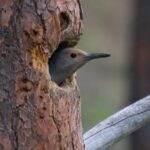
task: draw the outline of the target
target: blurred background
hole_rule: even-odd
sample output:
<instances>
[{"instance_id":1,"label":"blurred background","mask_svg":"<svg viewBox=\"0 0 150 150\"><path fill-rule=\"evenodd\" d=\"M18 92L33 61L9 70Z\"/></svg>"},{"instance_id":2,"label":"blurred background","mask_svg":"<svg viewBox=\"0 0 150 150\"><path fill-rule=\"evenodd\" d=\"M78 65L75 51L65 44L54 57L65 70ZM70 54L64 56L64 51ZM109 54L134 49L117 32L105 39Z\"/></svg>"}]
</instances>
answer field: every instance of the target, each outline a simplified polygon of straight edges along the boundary
<instances>
[{"instance_id":1,"label":"blurred background","mask_svg":"<svg viewBox=\"0 0 150 150\"><path fill-rule=\"evenodd\" d=\"M110 53L112 57L90 62L78 71L78 83L80 88L82 100L82 112L83 128L85 132L92 127L112 114L118 111L124 107L145 96L150 94L150 0L139 1L141 0L115 0L111 1L101 0L81 0L84 17L84 33L78 46L79 48L89 52L99 52ZM150 124L149 124L131 136L113 146L111 150L150 150Z\"/></svg>"}]
</instances>

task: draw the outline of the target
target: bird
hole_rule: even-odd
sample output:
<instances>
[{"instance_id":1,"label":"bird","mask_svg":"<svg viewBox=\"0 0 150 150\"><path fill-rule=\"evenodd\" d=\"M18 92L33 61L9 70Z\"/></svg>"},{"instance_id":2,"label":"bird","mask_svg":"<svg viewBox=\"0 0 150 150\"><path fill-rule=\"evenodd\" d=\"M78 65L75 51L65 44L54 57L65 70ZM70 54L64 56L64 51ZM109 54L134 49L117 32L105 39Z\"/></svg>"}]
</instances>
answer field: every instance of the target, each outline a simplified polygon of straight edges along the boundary
<instances>
[{"instance_id":1,"label":"bird","mask_svg":"<svg viewBox=\"0 0 150 150\"><path fill-rule=\"evenodd\" d=\"M110 55L111 54L101 53L88 53L84 51L74 47L67 47L69 48L65 48L56 50L49 60L48 64L49 68L49 71L51 76L51 80L55 82L58 85L62 84L65 80L66 79L70 77L74 73L81 67L88 62L92 60L100 58L109 57Z\"/></svg>"}]
</instances>

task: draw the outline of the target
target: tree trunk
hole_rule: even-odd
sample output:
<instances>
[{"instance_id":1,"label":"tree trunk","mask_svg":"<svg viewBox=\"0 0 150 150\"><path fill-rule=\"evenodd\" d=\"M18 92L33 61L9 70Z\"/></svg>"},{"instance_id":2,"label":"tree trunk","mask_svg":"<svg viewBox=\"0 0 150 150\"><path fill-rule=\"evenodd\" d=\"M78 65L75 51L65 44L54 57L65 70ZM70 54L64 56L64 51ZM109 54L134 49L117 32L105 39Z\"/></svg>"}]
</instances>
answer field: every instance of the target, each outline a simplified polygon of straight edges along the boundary
<instances>
[{"instance_id":1,"label":"tree trunk","mask_svg":"<svg viewBox=\"0 0 150 150\"><path fill-rule=\"evenodd\" d=\"M134 101L130 101L132 102L143 97L149 94L150 94L150 14L150 1L146 0L140 1L142 0L138 0L136 3L136 12L135 21L134 28L135 26L134 35L134 46L133 59L132 74L131 97ZM149 143L150 135L150 124L147 124L145 127L136 132L132 135L132 144L133 150L150 150L150 141Z\"/></svg>"},{"instance_id":2,"label":"tree trunk","mask_svg":"<svg viewBox=\"0 0 150 150\"><path fill-rule=\"evenodd\" d=\"M78 88L74 76L70 81L66 82L60 87L51 81L48 66L48 59L58 47L63 47L74 46L78 41L82 31L82 12L79 0L0 0L0 150L56 150L60 149L69 150L82 150L83 148L82 129L80 111L80 97Z\"/></svg>"}]
</instances>

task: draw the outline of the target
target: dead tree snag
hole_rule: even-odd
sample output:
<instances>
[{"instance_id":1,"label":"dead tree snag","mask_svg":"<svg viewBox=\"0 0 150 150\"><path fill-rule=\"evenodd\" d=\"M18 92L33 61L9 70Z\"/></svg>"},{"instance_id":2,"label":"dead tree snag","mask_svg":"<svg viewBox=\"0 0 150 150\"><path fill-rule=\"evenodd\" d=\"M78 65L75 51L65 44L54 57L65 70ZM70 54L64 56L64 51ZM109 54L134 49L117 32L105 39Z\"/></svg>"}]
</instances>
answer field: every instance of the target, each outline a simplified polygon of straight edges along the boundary
<instances>
[{"instance_id":1,"label":"dead tree snag","mask_svg":"<svg viewBox=\"0 0 150 150\"><path fill-rule=\"evenodd\" d=\"M60 149L69 150L78 150L83 149L82 129L80 111L80 99L78 87L74 78L70 82L65 83L63 87L59 87L55 83L51 82L48 67L48 60L53 53L60 46L67 47L76 45L82 32L82 10L79 1L75 0L0 0L0 149L9 150L30 150L28 149L37 150L56 150Z\"/></svg>"}]
</instances>

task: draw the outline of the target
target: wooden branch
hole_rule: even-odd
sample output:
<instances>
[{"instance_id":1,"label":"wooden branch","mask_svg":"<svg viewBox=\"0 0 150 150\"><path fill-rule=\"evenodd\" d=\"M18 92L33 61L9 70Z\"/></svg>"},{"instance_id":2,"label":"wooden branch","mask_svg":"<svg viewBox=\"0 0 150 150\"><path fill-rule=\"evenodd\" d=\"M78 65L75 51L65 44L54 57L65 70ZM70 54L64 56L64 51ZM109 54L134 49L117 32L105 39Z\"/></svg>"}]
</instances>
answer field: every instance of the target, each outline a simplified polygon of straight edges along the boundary
<instances>
[{"instance_id":1,"label":"wooden branch","mask_svg":"<svg viewBox=\"0 0 150 150\"><path fill-rule=\"evenodd\" d=\"M118 112L107 119L103 121L85 133L84 136L85 150L94 150L98 149L100 150L104 150L108 148L125 137L141 127L149 121L150 121L150 96L148 96L144 98Z\"/></svg>"}]
</instances>

